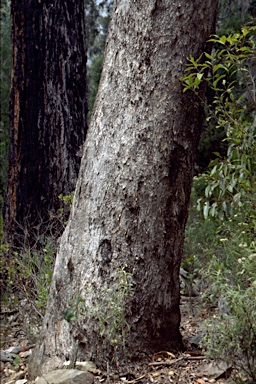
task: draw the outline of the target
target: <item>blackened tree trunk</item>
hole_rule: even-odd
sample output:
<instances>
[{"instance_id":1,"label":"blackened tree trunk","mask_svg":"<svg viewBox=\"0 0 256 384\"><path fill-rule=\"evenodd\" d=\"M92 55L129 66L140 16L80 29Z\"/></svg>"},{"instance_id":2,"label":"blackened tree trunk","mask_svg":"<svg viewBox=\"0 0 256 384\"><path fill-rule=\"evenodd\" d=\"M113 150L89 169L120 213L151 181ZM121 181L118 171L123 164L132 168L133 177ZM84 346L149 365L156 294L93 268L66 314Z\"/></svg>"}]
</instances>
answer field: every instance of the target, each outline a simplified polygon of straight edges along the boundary
<instances>
[{"instance_id":1,"label":"blackened tree trunk","mask_svg":"<svg viewBox=\"0 0 256 384\"><path fill-rule=\"evenodd\" d=\"M30 364L31 377L62 365L64 360L73 358L76 342L78 346L78 359L91 359L102 367L113 359L130 358L160 350L181 349L179 297L179 272L193 171L194 159L200 133L201 113L194 93L183 93L180 79L183 75L187 58L191 55L197 57L205 48L205 42L213 30L217 3L213 0L179 1L161 0L143 0L137 1L119 0L114 6L106 47L104 68L92 120L86 142L71 215L68 225L61 239L60 249L57 257L44 325ZM76 313L77 298L81 298L87 308L73 322L69 322L72 311L64 319L64 313L69 306ZM124 285L117 277L121 273L131 273L133 285L127 297L120 288ZM123 321L123 328L117 324L115 337L109 327L113 326L113 319L123 319L114 304L120 304L118 296L123 298L122 306L127 324ZM125 350L115 344L125 327ZM106 332L101 334L101 320Z\"/></svg>"},{"instance_id":2,"label":"blackened tree trunk","mask_svg":"<svg viewBox=\"0 0 256 384\"><path fill-rule=\"evenodd\" d=\"M16 229L15 222L22 226L35 225L40 221L48 220L50 211L56 212L60 204L58 197L60 193L67 195L74 189L78 174L80 164L79 149L84 142L87 126L86 48L85 41L85 16L83 0L48 1L28 0L13 0L11 5L12 21L13 63L12 83L10 103L10 119L11 123L9 161L9 176L5 212L5 239L11 243Z\"/></svg>"}]
</instances>

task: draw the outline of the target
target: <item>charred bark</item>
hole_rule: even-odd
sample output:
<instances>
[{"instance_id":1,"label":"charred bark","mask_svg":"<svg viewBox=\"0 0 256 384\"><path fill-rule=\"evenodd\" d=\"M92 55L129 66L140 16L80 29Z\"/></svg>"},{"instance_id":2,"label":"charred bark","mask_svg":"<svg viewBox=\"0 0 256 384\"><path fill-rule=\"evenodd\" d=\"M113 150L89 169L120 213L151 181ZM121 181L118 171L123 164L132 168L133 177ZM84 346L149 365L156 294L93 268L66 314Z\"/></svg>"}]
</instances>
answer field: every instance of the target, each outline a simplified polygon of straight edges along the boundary
<instances>
[{"instance_id":1,"label":"charred bark","mask_svg":"<svg viewBox=\"0 0 256 384\"><path fill-rule=\"evenodd\" d=\"M48 220L50 211L56 212L60 205L58 197L60 193L67 195L74 189L78 174L80 163L78 152L84 141L87 128L86 54L85 37L85 17L83 1L70 0L60 1L14 0L11 5L12 19L13 65L11 94L10 101L10 135L9 168L7 195L5 205L5 238L11 244L18 224L22 227L32 226Z\"/></svg>"},{"instance_id":2,"label":"charred bark","mask_svg":"<svg viewBox=\"0 0 256 384\"><path fill-rule=\"evenodd\" d=\"M205 42L214 29L217 2L212 0L178 1L160 0L135 1L122 0L115 3L107 41L104 66L99 91L86 142L71 215L68 225L61 239L60 249L57 257L47 310L41 335L31 361L29 374L33 377L47 370L61 366L64 359L72 359L72 353L78 341L78 359L92 360L102 367L113 359L130 359L159 350L182 350L182 341L179 329L180 321L179 298L179 271L193 172L194 159L199 138L202 115L198 101L192 93L183 94L181 80L187 59L190 55L197 56L205 49ZM117 290L115 276L123 268L132 275L133 289L123 304L126 320L131 328L125 339L126 347L124 353L118 350L114 356L110 340L99 332L99 317L95 308L103 308L105 294ZM72 324L63 319L65 310L78 297L82 297L88 310Z\"/></svg>"}]
</instances>

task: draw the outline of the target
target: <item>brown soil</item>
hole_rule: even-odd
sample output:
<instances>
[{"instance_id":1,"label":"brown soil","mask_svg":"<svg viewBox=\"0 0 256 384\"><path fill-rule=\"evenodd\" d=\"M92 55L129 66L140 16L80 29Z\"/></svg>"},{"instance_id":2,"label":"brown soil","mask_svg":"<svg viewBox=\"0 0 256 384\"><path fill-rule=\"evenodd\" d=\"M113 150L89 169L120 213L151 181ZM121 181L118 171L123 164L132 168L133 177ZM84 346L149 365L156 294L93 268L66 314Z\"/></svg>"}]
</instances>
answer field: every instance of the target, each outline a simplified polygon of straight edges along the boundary
<instances>
[{"instance_id":1,"label":"brown soil","mask_svg":"<svg viewBox=\"0 0 256 384\"><path fill-rule=\"evenodd\" d=\"M209 368L211 361L205 357L202 350L192 347L190 343L191 338L200 332L200 326L205 318L207 318L213 314L215 309L206 310L201 308L198 297L194 298L182 297L181 302L182 321L181 322L181 331L186 349L185 353L175 355L168 351L160 351L153 356L151 361L143 362L138 361L136 364L117 367L116 371L102 372L98 371L95 375L95 384L106 383L125 384L147 384L154 383L159 384L176 383L182 384L227 383L233 383L232 378L227 378L231 373L225 370L218 377L211 375ZM31 350L32 353L35 340L32 336L35 331L32 326L33 322L24 315L24 309L19 304L19 309L11 310L2 307L1 316L1 350L5 350L12 346L20 346L24 349L17 358L12 362L0 362L2 384L14 383L18 380L26 378L29 356L24 357L24 351ZM29 313L27 312L27 316L30 317ZM28 379L27 384L31 383Z\"/></svg>"}]
</instances>

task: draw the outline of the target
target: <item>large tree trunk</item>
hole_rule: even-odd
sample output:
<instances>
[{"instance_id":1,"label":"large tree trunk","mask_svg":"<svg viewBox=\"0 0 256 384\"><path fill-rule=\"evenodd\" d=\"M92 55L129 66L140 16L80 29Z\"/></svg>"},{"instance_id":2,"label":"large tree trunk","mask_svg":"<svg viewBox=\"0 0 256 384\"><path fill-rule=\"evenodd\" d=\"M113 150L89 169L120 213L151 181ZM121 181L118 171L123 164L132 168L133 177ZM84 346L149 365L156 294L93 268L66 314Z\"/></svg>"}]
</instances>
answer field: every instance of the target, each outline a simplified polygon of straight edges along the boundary
<instances>
[{"instance_id":1,"label":"large tree trunk","mask_svg":"<svg viewBox=\"0 0 256 384\"><path fill-rule=\"evenodd\" d=\"M77 154L80 147L84 142L87 126L86 52L85 39L85 16L83 0L50 1L26 0L13 0L11 5L12 19L13 60L12 85L10 103L10 124L11 122L9 161L9 175L7 195L5 206L5 238L11 244L16 227L15 222L22 226L35 225L40 221L48 221L50 211L56 211L59 207L59 194L68 195L75 187L81 160Z\"/></svg>"},{"instance_id":2,"label":"large tree trunk","mask_svg":"<svg viewBox=\"0 0 256 384\"><path fill-rule=\"evenodd\" d=\"M205 42L213 30L217 2L212 0L181 1L159 0L145 0L135 1L122 0L115 3L106 47L104 68L91 124L85 146L71 217L62 238L56 262L47 310L42 331L31 361L30 370L31 377L62 365L63 360L71 358L78 342L78 359L91 359L101 366L106 366L106 362L122 357L122 347L118 344L122 330L127 330L124 353L126 359L160 350L181 349L179 297L179 270L192 180L194 159L200 133L200 113L197 100L192 93L183 94L180 79L183 74L187 60L190 55L198 56L205 48ZM75 321L69 323L64 318L65 309L70 306L75 310L75 302L78 297L83 299L87 308ZM113 302L118 303L123 298L122 307L129 329L123 320L123 326L116 326L117 333L114 338L110 328L117 311ZM132 275L132 289L127 297L119 288L124 285L116 277L123 270ZM100 317L103 313L105 334L100 336ZM115 318L122 318L121 310Z\"/></svg>"}]
</instances>

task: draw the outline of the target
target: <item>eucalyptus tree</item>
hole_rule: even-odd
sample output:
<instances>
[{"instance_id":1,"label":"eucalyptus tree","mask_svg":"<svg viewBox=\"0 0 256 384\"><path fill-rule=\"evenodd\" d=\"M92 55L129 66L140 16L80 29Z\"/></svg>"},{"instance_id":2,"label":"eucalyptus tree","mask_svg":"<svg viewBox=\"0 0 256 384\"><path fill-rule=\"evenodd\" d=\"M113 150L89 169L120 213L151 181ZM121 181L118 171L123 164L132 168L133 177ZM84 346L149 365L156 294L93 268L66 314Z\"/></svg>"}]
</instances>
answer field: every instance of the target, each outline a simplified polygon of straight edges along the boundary
<instances>
[{"instance_id":1,"label":"eucalyptus tree","mask_svg":"<svg viewBox=\"0 0 256 384\"><path fill-rule=\"evenodd\" d=\"M217 2L213 0L178 1L172 0L120 0L115 2L106 43L105 57L99 90L86 141L70 219L61 240L54 271L47 309L41 333L30 363L30 376L32 377L61 366L65 360L92 360L100 367L106 368L107 363L143 357L160 350L182 350L183 344L179 329L180 323L179 273L194 165L195 154L199 139L203 112L196 96L191 92L184 93L181 82L188 56L198 57L207 47L205 42L214 30Z\"/></svg>"}]
</instances>

